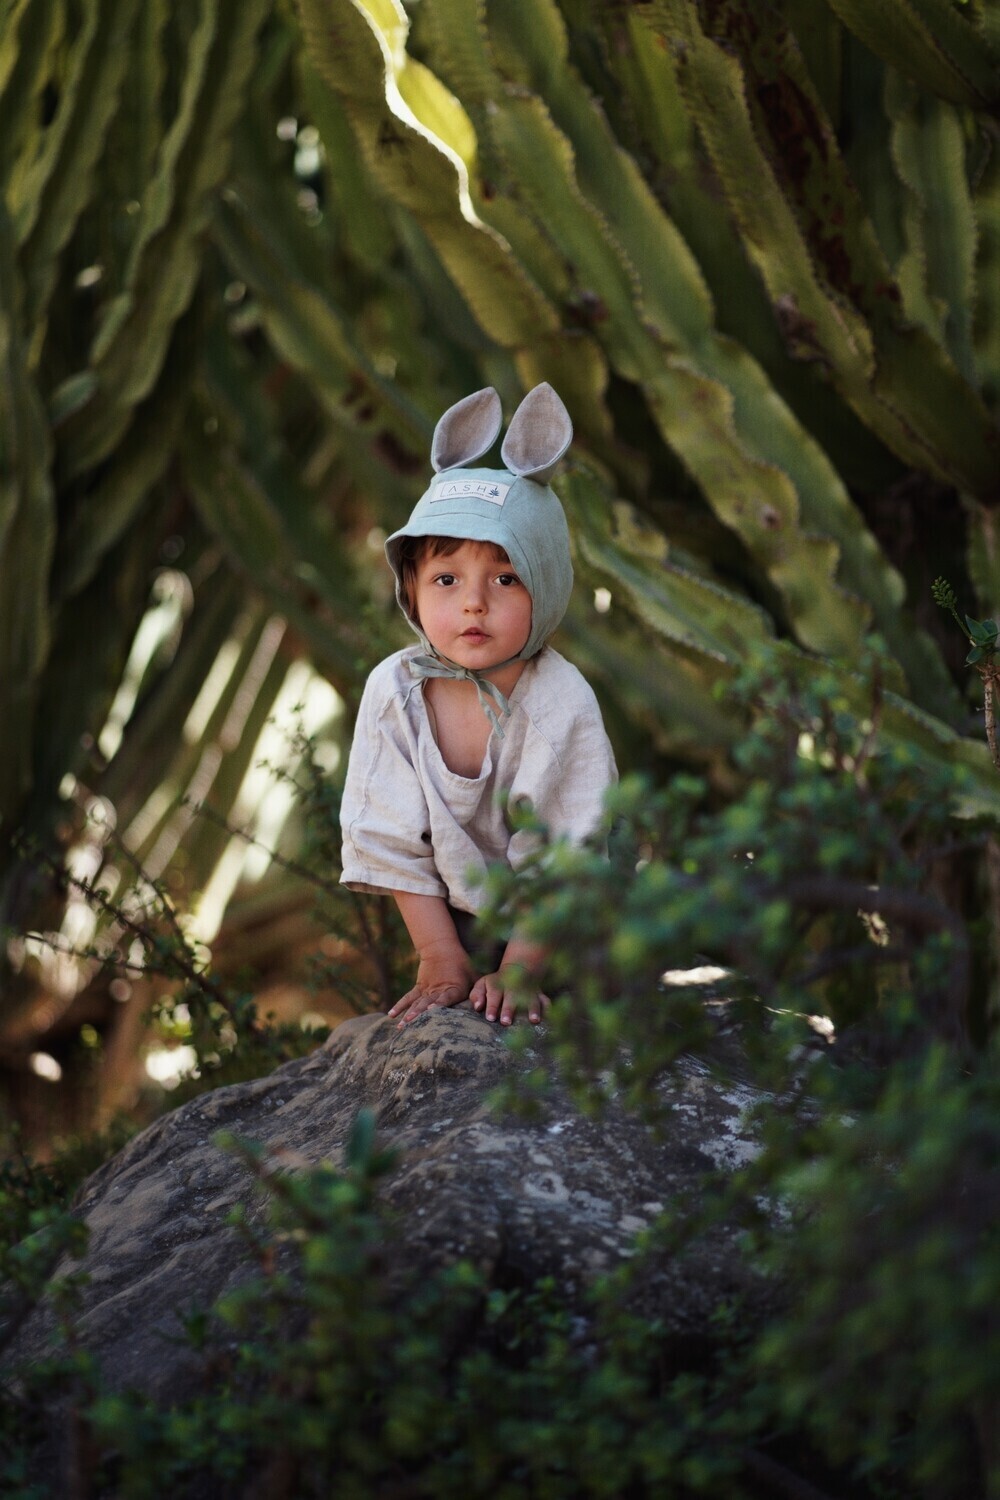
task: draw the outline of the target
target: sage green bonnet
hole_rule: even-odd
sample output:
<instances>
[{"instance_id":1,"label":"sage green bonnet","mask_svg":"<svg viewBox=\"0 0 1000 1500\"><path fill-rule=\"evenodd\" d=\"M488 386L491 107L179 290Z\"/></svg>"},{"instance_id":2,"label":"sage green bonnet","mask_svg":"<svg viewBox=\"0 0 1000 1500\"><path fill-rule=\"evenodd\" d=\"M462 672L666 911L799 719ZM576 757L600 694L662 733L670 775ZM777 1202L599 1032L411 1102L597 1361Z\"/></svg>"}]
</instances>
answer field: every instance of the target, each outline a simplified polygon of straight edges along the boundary
<instances>
[{"instance_id":1,"label":"sage green bonnet","mask_svg":"<svg viewBox=\"0 0 1000 1500\"><path fill-rule=\"evenodd\" d=\"M547 481L572 440L572 425L566 407L551 386L543 382L526 395L514 415L501 448L503 470L469 467L495 444L503 420L499 394L491 387L469 395L445 412L434 431L431 460L436 477L416 505L407 523L387 539L384 550L396 580L396 598L405 614L400 554L402 539L436 535L496 544L505 550L532 600L532 623L528 641L514 660L534 657L558 626L568 606L573 580L568 528L561 503ZM428 653L436 654L408 612L406 616Z\"/></svg>"}]
</instances>

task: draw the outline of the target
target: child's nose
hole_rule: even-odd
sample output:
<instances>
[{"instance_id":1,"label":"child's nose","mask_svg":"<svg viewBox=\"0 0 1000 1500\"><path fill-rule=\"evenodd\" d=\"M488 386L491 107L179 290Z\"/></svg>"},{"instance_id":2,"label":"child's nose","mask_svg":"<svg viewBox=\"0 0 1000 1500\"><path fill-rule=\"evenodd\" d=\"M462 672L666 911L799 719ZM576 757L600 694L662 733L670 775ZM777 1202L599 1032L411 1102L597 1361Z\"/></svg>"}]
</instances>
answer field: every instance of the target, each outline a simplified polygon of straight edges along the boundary
<instances>
[{"instance_id":1,"label":"child's nose","mask_svg":"<svg viewBox=\"0 0 1000 1500\"><path fill-rule=\"evenodd\" d=\"M464 608L468 611L477 613L482 612L485 606L485 594L482 586L474 582L470 582L466 587L464 599Z\"/></svg>"}]
</instances>

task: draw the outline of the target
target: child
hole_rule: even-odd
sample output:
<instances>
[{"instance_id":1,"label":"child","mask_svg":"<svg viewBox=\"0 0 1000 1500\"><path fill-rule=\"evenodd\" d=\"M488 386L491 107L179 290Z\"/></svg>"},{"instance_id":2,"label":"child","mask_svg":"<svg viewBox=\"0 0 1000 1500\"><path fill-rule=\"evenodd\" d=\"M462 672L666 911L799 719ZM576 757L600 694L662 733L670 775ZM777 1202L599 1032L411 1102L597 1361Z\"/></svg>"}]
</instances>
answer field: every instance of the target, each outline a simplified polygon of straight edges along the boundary
<instances>
[{"instance_id":1,"label":"child","mask_svg":"<svg viewBox=\"0 0 1000 1500\"><path fill-rule=\"evenodd\" d=\"M617 774L595 695L577 670L545 643L564 615L573 585L568 530L560 502L546 482L573 438L569 415L553 388L542 383L526 396L511 423L500 453L507 470L469 469L495 443L502 419L499 397L491 387L463 399L442 416L433 435L432 466L439 475L386 547L399 603L422 644L387 657L370 675L361 703L342 804L343 883L353 890L393 895L419 958L415 985L388 1011L403 1026L429 1008L469 1001L490 1020L510 1025L517 1009L510 970L539 968L540 954L514 934L499 955L475 962L475 914L484 896L470 875L497 860L515 868L531 846L531 834L510 831L498 794L527 800L554 835L580 840L599 822L604 791ZM548 1000L540 994L529 1002L529 1021L539 1022Z\"/></svg>"}]
</instances>

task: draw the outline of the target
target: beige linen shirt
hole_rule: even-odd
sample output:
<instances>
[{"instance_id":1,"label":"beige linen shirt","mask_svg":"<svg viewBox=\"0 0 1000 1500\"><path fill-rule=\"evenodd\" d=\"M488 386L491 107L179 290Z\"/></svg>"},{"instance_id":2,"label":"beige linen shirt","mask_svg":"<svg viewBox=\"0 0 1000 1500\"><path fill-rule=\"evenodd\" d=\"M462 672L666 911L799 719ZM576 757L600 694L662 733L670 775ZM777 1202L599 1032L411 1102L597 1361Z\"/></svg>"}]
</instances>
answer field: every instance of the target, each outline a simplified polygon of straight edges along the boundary
<instances>
[{"instance_id":1,"label":"beige linen shirt","mask_svg":"<svg viewBox=\"0 0 1000 1500\"><path fill-rule=\"evenodd\" d=\"M513 799L528 798L553 835L580 842L599 822L604 791L617 777L614 759L594 693L577 668L548 646L527 663L508 700L511 712L502 722L504 738L492 731L479 777L467 778L450 771L442 759L426 712L424 682L411 676L406 660L422 648L409 647L380 662L368 679L359 712L342 801L343 867L341 882L353 890L383 894L396 890L442 897L459 910L476 913L484 902L484 891L469 878L497 860L515 869L533 845L531 833L511 833L497 797L503 791Z\"/></svg>"}]
</instances>

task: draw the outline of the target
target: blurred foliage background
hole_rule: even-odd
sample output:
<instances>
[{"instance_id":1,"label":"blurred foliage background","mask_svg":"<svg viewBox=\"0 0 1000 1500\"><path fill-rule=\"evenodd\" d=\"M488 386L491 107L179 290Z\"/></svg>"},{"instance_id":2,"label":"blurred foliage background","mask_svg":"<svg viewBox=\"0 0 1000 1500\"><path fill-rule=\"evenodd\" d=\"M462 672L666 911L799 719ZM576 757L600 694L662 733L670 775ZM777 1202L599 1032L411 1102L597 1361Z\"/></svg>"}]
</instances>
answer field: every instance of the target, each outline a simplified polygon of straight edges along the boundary
<instances>
[{"instance_id":1,"label":"blurred foliage background","mask_svg":"<svg viewBox=\"0 0 1000 1500\"><path fill-rule=\"evenodd\" d=\"M662 780L689 766L722 803L738 786L730 757L748 722L726 690L758 649L780 638L803 685L821 670L859 714L870 701L856 664L869 637L880 651L879 735L936 773L956 772L955 816L995 822L1000 785L983 737L983 676L964 667L962 636L931 600L931 580L944 573L974 617L1000 611L1000 450L995 416L1000 376L1000 15L986 0L477 0L0 0L0 1051L9 1108L37 1134L90 1122L135 1099L144 1016L158 996L142 965L113 980L86 954L103 920L73 882L98 882L123 912L140 868L187 919L186 935L292 1019L343 1015L337 992L308 993L301 962L321 942L343 958L341 941L316 927L309 884L293 868L303 833L292 795L306 735L333 776L367 669L407 637L391 600L380 544L424 488L433 421L450 402L489 382L511 411L525 388L548 379L566 399L577 431L559 486L575 536L578 589L557 643L596 685L622 767ZM982 971L981 1016L994 1008L1000 858L990 842L939 866L935 878L964 918L993 924L993 964ZM232 835L245 827L286 864ZM106 940L129 951L121 921Z\"/></svg>"}]
</instances>

